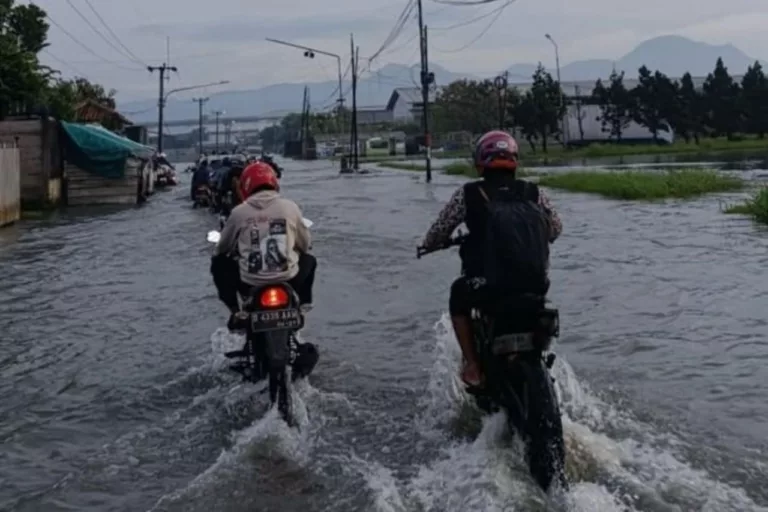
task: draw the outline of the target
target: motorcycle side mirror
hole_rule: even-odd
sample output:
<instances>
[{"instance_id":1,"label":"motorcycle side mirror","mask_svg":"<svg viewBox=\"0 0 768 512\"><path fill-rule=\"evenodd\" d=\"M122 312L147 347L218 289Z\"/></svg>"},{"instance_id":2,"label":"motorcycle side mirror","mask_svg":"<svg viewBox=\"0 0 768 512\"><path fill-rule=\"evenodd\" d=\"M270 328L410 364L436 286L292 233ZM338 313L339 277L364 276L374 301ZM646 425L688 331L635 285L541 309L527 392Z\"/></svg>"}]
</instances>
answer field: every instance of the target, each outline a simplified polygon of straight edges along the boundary
<instances>
[{"instance_id":1,"label":"motorcycle side mirror","mask_svg":"<svg viewBox=\"0 0 768 512\"><path fill-rule=\"evenodd\" d=\"M221 237L221 236L220 232L213 230L208 232L207 237L207 241L210 243L214 243L214 244L218 243Z\"/></svg>"}]
</instances>

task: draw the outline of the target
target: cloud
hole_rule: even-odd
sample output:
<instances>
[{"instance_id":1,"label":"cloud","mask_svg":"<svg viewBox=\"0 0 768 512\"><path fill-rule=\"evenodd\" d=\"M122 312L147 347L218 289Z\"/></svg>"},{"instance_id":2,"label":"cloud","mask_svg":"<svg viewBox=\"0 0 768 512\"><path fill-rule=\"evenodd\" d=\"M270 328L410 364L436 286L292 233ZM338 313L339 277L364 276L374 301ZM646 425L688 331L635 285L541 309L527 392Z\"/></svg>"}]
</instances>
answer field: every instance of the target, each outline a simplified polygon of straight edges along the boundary
<instances>
[{"instance_id":1,"label":"cloud","mask_svg":"<svg viewBox=\"0 0 768 512\"><path fill-rule=\"evenodd\" d=\"M170 37L170 59L180 70L172 78L171 87L210 82L212 76L230 79L232 88L252 88L289 81L324 81L336 77L336 63L330 58L303 59L300 51L265 42L266 36L323 49L349 58L349 34L353 31L362 57L375 53L390 32L408 0L279 0L274 2L247 0L137 0L118 2L93 2L105 20L143 64L159 64L166 60L166 37ZM768 46L768 2L761 0L699 0L694 4L680 0L516 0L497 16L466 24L471 19L498 8L503 0L482 7L448 6L424 0L424 17L429 28L430 60L452 71L489 75L516 63L553 62L553 48L543 35L549 31L559 44L561 64L588 58L617 59L644 40L662 34L678 34L716 44L731 43L755 58L768 57L764 49ZM44 7L52 17L98 55L87 53L54 26L50 31L50 52L67 65L43 55L43 60L68 74L81 74L118 90L119 99L153 96L158 81L132 58L107 46L64 1L49 1ZM374 69L391 62L411 64L417 61L419 52L414 12L399 36L374 64ZM103 28L87 9L82 9L98 28ZM440 28L464 23L448 31ZM449 51L466 46L459 52Z\"/></svg>"}]
</instances>

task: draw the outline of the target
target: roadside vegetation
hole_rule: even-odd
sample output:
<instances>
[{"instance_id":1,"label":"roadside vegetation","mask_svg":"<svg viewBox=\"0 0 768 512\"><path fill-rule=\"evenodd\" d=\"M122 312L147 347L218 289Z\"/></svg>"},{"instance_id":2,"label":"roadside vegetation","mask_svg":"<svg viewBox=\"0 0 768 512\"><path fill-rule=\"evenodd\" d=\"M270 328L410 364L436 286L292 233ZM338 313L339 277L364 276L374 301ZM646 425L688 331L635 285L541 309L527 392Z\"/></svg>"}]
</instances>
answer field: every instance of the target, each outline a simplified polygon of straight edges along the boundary
<instances>
[{"instance_id":1,"label":"roadside vegetation","mask_svg":"<svg viewBox=\"0 0 768 512\"><path fill-rule=\"evenodd\" d=\"M576 192L591 193L615 199L634 200L656 200L668 198L688 198L710 193L735 191L743 188L744 183L741 179L723 175L711 170L694 168L679 170L657 171L578 171L542 176L539 181L539 185Z\"/></svg>"},{"instance_id":2,"label":"roadside vegetation","mask_svg":"<svg viewBox=\"0 0 768 512\"><path fill-rule=\"evenodd\" d=\"M764 224L768 224L768 187L763 187L749 199L740 204L729 205L724 212L728 214L738 214L747 215L751 217L756 221Z\"/></svg>"}]
</instances>

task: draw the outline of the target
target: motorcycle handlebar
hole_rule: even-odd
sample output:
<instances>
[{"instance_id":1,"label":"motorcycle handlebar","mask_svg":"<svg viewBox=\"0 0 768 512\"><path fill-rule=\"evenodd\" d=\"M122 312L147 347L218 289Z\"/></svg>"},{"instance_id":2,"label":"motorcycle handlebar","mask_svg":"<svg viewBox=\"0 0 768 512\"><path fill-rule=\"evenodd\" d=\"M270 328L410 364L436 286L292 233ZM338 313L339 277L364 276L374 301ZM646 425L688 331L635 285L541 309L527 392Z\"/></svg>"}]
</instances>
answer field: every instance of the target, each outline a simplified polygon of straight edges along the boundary
<instances>
[{"instance_id":1,"label":"motorcycle handlebar","mask_svg":"<svg viewBox=\"0 0 768 512\"><path fill-rule=\"evenodd\" d=\"M423 246L417 246L417 259L419 259L423 256L435 252L449 248L453 246L461 245L467 239L467 235L460 234L457 236L452 238L446 243L436 247L432 247L428 248Z\"/></svg>"}]
</instances>

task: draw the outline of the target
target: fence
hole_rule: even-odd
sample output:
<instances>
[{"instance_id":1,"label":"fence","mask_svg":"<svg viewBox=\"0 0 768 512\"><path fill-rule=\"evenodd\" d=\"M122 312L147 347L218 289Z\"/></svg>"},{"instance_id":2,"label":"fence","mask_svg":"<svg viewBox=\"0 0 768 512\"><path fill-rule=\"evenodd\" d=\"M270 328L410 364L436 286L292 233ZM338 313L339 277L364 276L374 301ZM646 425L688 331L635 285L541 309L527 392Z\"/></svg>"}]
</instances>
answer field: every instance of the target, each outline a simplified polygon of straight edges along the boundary
<instances>
[{"instance_id":1,"label":"fence","mask_svg":"<svg viewBox=\"0 0 768 512\"><path fill-rule=\"evenodd\" d=\"M0 227L17 222L20 218L20 163L19 148L12 146L0 145Z\"/></svg>"}]
</instances>

